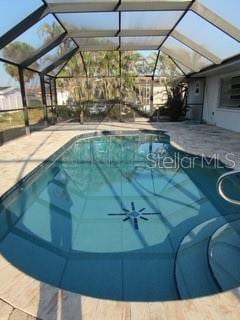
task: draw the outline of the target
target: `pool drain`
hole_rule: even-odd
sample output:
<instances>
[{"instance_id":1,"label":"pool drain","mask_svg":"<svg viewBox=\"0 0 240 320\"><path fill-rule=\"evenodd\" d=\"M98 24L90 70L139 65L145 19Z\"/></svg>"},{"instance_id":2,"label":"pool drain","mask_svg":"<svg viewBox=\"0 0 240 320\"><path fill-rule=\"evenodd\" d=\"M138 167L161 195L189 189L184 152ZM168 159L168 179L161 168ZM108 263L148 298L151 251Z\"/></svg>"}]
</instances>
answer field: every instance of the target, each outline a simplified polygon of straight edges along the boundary
<instances>
[{"instance_id":1,"label":"pool drain","mask_svg":"<svg viewBox=\"0 0 240 320\"><path fill-rule=\"evenodd\" d=\"M141 208L140 210L136 210L134 202L131 202L131 209L129 210L125 208L123 208L121 209L125 212L121 213L110 213L107 215L112 216L125 216L125 218L121 221L126 221L131 220L134 226L135 230L139 230L138 219L141 219L145 221L146 221L150 220L144 216L157 215L161 214L161 212L153 213L155 212L145 212L146 208Z\"/></svg>"}]
</instances>

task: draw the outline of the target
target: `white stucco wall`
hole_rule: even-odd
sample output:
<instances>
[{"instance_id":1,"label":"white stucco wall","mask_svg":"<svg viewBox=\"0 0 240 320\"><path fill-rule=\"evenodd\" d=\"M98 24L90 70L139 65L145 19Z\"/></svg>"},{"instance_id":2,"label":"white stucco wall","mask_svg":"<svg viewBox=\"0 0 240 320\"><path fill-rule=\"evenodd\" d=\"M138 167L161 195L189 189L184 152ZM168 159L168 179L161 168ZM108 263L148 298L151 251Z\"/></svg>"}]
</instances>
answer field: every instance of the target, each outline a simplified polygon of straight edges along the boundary
<instances>
[{"instance_id":1,"label":"white stucco wall","mask_svg":"<svg viewBox=\"0 0 240 320\"><path fill-rule=\"evenodd\" d=\"M188 81L188 95L187 104L189 108L186 115L186 119L197 121L201 121L203 104L204 90L204 79L192 79ZM198 92L195 91L198 89Z\"/></svg>"},{"instance_id":2,"label":"white stucco wall","mask_svg":"<svg viewBox=\"0 0 240 320\"><path fill-rule=\"evenodd\" d=\"M225 128L234 131L240 132L240 110L228 108L219 108L220 102L221 79L225 77L232 76L240 75L240 71L237 73L228 73L224 72L223 74L218 75L214 75L206 77L206 83L204 103L203 116L203 120L210 124L213 124L219 127Z\"/></svg>"},{"instance_id":3,"label":"white stucco wall","mask_svg":"<svg viewBox=\"0 0 240 320\"><path fill-rule=\"evenodd\" d=\"M7 110L14 109L18 109L22 108L22 99L20 89L16 88L8 88L8 89L0 91L0 110Z\"/></svg>"},{"instance_id":4,"label":"white stucco wall","mask_svg":"<svg viewBox=\"0 0 240 320\"><path fill-rule=\"evenodd\" d=\"M67 103L67 99L68 100L70 95L68 91L59 89L58 91L57 89L57 100L59 105L65 105Z\"/></svg>"}]
</instances>

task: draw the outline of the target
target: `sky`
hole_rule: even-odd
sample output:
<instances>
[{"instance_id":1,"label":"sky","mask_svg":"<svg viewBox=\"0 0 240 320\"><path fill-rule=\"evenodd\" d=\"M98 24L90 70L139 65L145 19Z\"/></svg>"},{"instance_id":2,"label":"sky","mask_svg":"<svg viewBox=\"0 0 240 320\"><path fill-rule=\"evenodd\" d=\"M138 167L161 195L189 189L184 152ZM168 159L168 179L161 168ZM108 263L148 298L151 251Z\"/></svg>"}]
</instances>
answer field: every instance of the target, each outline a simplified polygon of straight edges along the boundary
<instances>
[{"instance_id":1,"label":"sky","mask_svg":"<svg viewBox=\"0 0 240 320\"><path fill-rule=\"evenodd\" d=\"M18 23L28 15L41 6L44 3L40 0L1 0L0 3L1 8L0 13L0 36L7 31L16 24Z\"/></svg>"}]
</instances>

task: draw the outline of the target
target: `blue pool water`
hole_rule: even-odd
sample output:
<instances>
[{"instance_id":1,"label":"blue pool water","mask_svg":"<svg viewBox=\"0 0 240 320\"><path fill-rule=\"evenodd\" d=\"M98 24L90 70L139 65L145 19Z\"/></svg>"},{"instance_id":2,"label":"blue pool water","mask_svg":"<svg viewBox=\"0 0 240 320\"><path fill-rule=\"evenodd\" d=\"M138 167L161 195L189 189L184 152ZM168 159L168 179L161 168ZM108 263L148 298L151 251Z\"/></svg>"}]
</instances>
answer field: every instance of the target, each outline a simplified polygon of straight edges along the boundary
<instances>
[{"instance_id":1,"label":"blue pool water","mask_svg":"<svg viewBox=\"0 0 240 320\"><path fill-rule=\"evenodd\" d=\"M115 135L105 133L94 137L79 138L66 145L5 196L1 202L0 225L0 253L17 268L39 280L70 291L99 298L132 301L159 301L192 298L217 293L240 285L240 234L240 210L238 206L228 204L217 194L216 183L218 178L227 169L216 169L211 165L200 166L201 158L198 159L194 168L178 167L162 167L160 161L156 167L156 159L173 156L178 151L170 145L168 136L162 133L141 132ZM220 255L221 249L226 251L227 259ZM180 158L186 157L186 153L180 152Z\"/></svg>"}]
</instances>

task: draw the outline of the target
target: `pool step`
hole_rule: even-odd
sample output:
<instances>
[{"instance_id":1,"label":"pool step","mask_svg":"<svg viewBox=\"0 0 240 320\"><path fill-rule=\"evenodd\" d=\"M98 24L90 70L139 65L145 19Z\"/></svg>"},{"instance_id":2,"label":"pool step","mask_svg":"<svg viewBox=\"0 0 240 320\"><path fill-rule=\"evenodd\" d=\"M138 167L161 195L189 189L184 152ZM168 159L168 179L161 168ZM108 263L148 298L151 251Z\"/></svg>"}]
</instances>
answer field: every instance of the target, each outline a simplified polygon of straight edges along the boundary
<instances>
[{"instance_id":1,"label":"pool step","mask_svg":"<svg viewBox=\"0 0 240 320\"><path fill-rule=\"evenodd\" d=\"M208 254L208 244L213 233L222 226L231 221L238 220L240 216L239 214L232 214L234 215L216 217L208 220L194 227L183 239L177 252L175 263L175 273L176 281L180 297L184 299L197 297L216 293L222 290L218 282L215 278L209 265Z\"/></svg>"},{"instance_id":2,"label":"pool step","mask_svg":"<svg viewBox=\"0 0 240 320\"><path fill-rule=\"evenodd\" d=\"M224 291L232 289L240 286L240 224L240 220L228 223L223 226L216 231L212 236L210 240L208 250L210 267L215 277Z\"/></svg>"}]
</instances>

